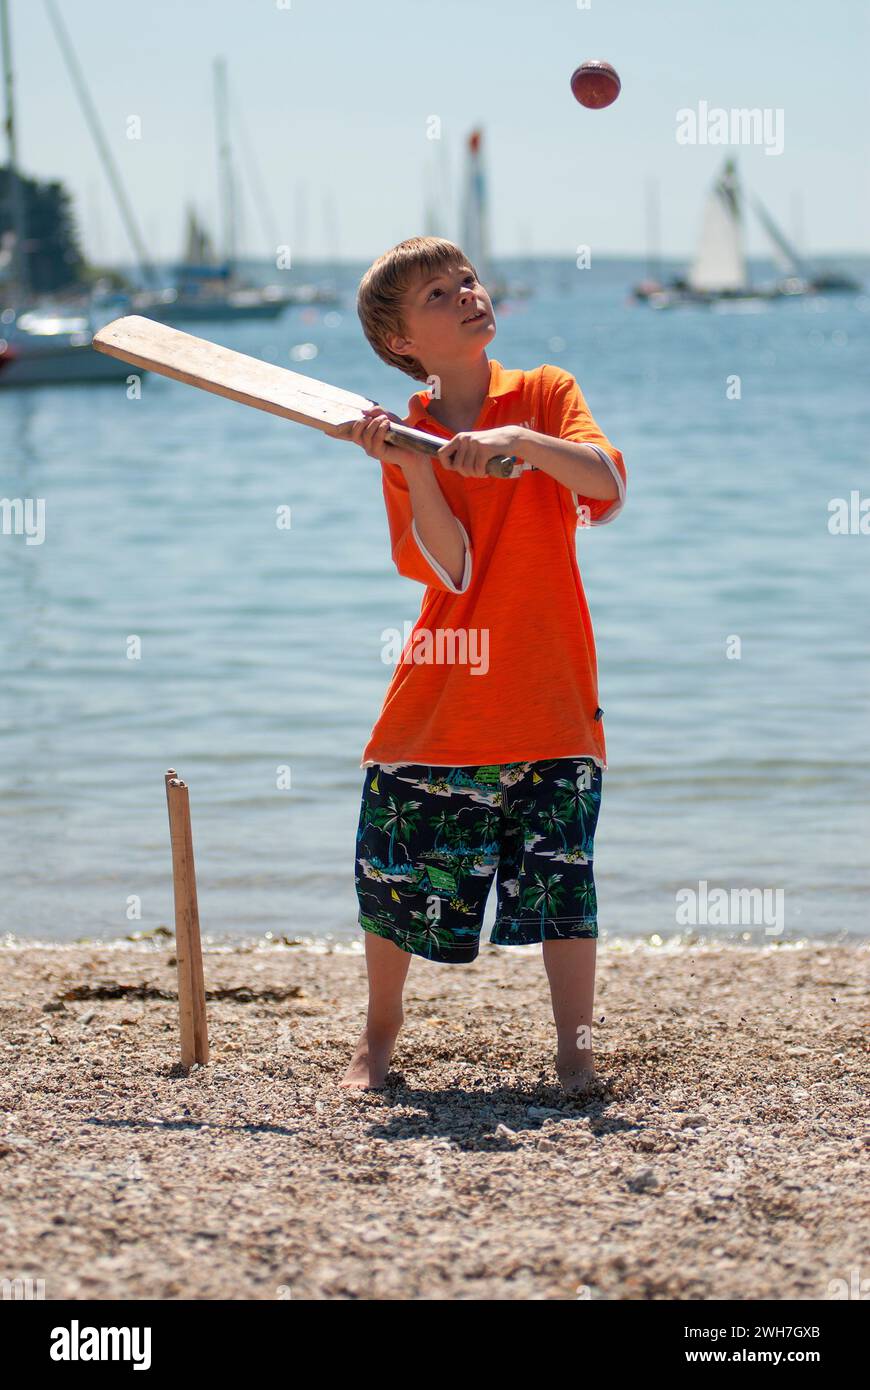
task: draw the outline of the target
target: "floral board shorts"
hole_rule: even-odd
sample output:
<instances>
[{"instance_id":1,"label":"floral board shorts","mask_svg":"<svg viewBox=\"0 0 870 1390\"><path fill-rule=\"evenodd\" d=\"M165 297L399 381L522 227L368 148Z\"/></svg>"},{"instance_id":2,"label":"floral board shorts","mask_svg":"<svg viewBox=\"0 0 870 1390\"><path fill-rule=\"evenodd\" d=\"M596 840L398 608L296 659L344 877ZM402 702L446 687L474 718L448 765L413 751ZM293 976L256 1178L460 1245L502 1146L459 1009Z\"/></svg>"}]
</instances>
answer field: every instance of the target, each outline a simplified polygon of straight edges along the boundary
<instances>
[{"instance_id":1,"label":"floral board shorts","mask_svg":"<svg viewBox=\"0 0 870 1390\"><path fill-rule=\"evenodd\" d=\"M497 910L489 941L497 945L518 945L547 940L597 937L597 903L593 872L593 844L600 806L602 771L592 758L568 758L485 766L439 767L411 764L375 764L366 769L356 841L356 884L361 928L391 940L404 951L443 963L467 963L477 957L485 906L493 877L497 875Z\"/></svg>"}]
</instances>

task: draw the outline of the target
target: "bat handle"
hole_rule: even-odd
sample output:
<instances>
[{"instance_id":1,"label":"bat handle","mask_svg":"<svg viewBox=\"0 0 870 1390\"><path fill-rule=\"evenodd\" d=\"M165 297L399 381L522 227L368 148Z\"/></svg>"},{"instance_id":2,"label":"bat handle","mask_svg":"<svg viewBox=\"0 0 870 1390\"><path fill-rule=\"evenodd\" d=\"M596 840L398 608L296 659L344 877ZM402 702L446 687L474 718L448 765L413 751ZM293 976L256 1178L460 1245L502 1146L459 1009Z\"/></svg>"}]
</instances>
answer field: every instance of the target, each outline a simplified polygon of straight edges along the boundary
<instances>
[{"instance_id":1,"label":"bat handle","mask_svg":"<svg viewBox=\"0 0 870 1390\"><path fill-rule=\"evenodd\" d=\"M516 463L517 463L517 456L493 456L487 462L486 471L488 475L503 478L508 478L513 476Z\"/></svg>"},{"instance_id":2,"label":"bat handle","mask_svg":"<svg viewBox=\"0 0 870 1390\"><path fill-rule=\"evenodd\" d=\"M386 434L386 441L401 448L432 457L447 441L408 426L393 424ZM487 461L486 471L489 476L504 478L513 477L517 456L503 456L495 455Z\"/></svg>"}]
</instances>

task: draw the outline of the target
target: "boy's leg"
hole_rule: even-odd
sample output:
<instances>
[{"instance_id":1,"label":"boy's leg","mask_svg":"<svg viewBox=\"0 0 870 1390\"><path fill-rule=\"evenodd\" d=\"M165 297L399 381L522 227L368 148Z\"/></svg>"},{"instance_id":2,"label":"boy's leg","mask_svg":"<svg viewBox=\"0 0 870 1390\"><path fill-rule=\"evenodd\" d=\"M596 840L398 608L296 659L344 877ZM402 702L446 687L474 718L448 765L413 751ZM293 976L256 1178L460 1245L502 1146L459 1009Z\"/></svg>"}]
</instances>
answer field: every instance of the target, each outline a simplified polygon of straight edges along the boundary
<instances>
[{"instance_id":1,"label":"boy's leg","mask_svg":"<svg viewBox=\"0 0 870 1390\"><path fill-rule=\"evenodd\" d=\"M548 977L557 1036L556 1070L562 1085L568 1090L581 1089L595 1077L592 1049L592 1024L597 938L584 939L544 940L542 944L544 962Z\"/></svg>"},{"instance_id":2,"label":"boy's leg","mask_svg":"<svg viewBox=\"0 0 870 1390\"><path fill-rule=\"evenodd\" d=\"M369 982L368 1021L342 1085L363 1087L382 1086L394 1044L403 1020L402 989L412 955L443 963L462 963L476 959L487 894L496 868L500 797L497 767L431 767L415 764L381 764L368 768L362 794L356 848L356 876L360 925L364 928Z\"/></svg>"},{"instance_id":3,"label":"boy's leg","mask_svg":"<svg viewBox=\"0 0 870 1390\"><path fill-rule=\"evenodd\" d=\"M597 903L593 871L594 837L600 809L602 774L592 758L578 757L502 766L507 816L498 881L500 902L490 940L499 945L526 944L540 939L549 982L557 1036L556 1071L565 1089L582 1090L595 1078L591 1041L597 937Z\"/></svg>"},{"instance_id":4,"label":"boy's leg","mask_svg":"<svg viewBox=\"0 0 870 1390\"><path fill-rule=\"evenodd\" d=\"M387 938L366 931L365 942L369 995L366 1025L341 1084L348 1087L379 1088L383 1086L395 1042L403 1021L402 993L412 954L402 950Z\"/></svg>"}]
</instances>

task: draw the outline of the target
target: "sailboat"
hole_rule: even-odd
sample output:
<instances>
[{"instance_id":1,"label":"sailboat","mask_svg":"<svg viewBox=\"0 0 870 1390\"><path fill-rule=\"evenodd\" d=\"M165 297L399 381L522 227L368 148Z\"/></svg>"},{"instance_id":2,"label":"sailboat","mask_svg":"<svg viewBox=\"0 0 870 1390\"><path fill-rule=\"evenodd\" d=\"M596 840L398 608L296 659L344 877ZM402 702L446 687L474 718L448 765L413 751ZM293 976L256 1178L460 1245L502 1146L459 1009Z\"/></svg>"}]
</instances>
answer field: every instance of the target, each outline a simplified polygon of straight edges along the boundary
<instances>
[{"instance_id":1,"label":"sailboat","mask_svg":"<svg viewBox=\"0 0 870 1390\"><path fill-rule=\"evenodd\" d=\"M777 293L776 289L753 286L750 281L744 249L743 202L734 159L727 159L706 200L698 245L687 276L677 278L667 284L649 280L634 288L634 297L657 309L672 307L676 304L712 304L719 301L744 301L770 299Z\"/></svg>"},{"instance_id":2,"label":"sailboat","mask_svg":"<svg viewBox=\"0 0 870 1390\"><path fill-rule=\"evenodd\" d=\"M502 287L492 279L490 264L487 190L482 145L482 132L474 129L468 138L466 149L465 187L462 208L462 247L477 270L480 282L486 285L494 304Z\"/></svg>"},{"instance_id":3,"label":"sailboat","mask_svg":"<svg viewBox=\"0 0 870 1390\"><path fill-rule=\"evenodd\" d=\"M774 259L785 277L772 285L756 286L750 282L744 250L743 229L743 195L738 180L736 162L728 158L705 203L701 233L695 255L687 275L666 283L651 277L633 288L633 297L655 309L668 308L684 304L712 305L720 302L766 300L833 290L859 292L862 285L840 271L823 272L815 269L806 262L757 197L752 197L752 208L770 242Z\"/></svg>"},{"instance_id":4,"label":"sailboat","mask_svg":"<svg viewBox=\"0 0 870 1390\"><path fill-rule=\"evenodd\" d=\"M314 286L283 287L276 284L261 287L246 283L238 273L236 245L237 206L236 192L237 182L229 131L226 62L218 57L214 64L214 97L219 176L219 194L223 224L223 254L218 256L207 231L193 208L188 208L183 260L173 268L174 287L157 295L144 293L134 300L135 311L173 323L199 321L276 318L292 303L336 302L337 294ZM253 148L246 153L249 165L254 158Z\"/></svg>"},{"instance_id":5,"label":"sailboat","mask_svg":"<svg viewBox=\"0 0 870 1390\"><path fill-rule=\"evenodd\" d=\"M185 242L182 260L173 267L174 288L156 294L145 291L133 297L132 311L173 323L183 322L277 317L292 300L292 296L276 286L262 288L246 286L238 281L232 262L217 256L211 239L193 206L187 208Z\"/></svg>"},{"instance_id":6,"label":"sailboat","mask_svg":"<svg viewBox=\"0 0 870 1390\"><path fill-rule=\"evenodd\" d=\"M106 370L100 363L101 354L94 351L91 345L95 327L88 315L71 311L68 307L41 302L0 325L0 390L11 387L87 383L126 380L131 371L129 364L122 363ZM136 368L138 375L144 375L144 369Z\"/></svg>"},{"instance_id":7,"label":"sailboat","mask_svg":"<svg viewBox=\"0 0 870 1390\"><path fill-rule=\"evenodd\" d=\"M524 298L531 292L528 286L508 283L503 277L496 278L491 266L487 185L482 146L483 135L481 129L475 129L469 135L466 146L465 182L463 192L461 222L461 247L476 269L480 280L485 287L494 306L506 298Z\"/></svg>"},{"instance_id":8,"label":"sailboat","mask_svg":"<svg viewBox=\"0 0 870 1390\"><path fill-rule=\"evenodd\" d=\"M236 184L227 116L227 84L225 59L216 58L214 62L214 97L219 176L219 196L223 214L223 256L218 259L210 238L192 206L188 208L183 260L173 267L174 287L157 294L144 292L133 298L134 311L174 323L249 318L273 318L281 314L292 299L278 285L263 289L243 283L236 270Z\"/></svg>"},{"instance_id":9,"label":"sailboat","mask_svg":"<svg viewBox=\"0 0 870 1390\"><path fill-rule=\"evenodd\" d=\"M6 99L7 163L13 222L8 254L10 274L6 289L7 301L0 314L0 391L13 387L63 383L80 383L127 379L130 365L117 361L105 363L105 355L95 352L91 346L94 328L87 313L62 303L36 299L32 292L26 250L27 236L24 192L18 170L17 135L8 0L0 0L0 19Z\"/></svg>"}]
</instances>

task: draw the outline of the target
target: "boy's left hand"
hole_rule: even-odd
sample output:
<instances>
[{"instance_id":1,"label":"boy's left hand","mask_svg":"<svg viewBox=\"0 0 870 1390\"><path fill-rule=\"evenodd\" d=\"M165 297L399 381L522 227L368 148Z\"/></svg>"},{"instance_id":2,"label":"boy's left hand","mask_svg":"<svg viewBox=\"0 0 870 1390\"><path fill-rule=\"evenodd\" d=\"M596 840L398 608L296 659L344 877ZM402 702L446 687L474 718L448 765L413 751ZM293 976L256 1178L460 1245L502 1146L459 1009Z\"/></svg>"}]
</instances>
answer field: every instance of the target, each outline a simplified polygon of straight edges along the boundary
<instances>
[{"instance_id":1,"label":"boy's left hand","mask_svg":"<svg viewBox=\"0 0 870 1390\"><path fill-rule=\"evenodd\" d=\"M519 426L509 425L489 430L460 432L449 441L433 456L442 466L465 476L486 477L486 465L489 459L498 455L517 455L519 451L521 431Z\"/></svg>"}]
</instances>

